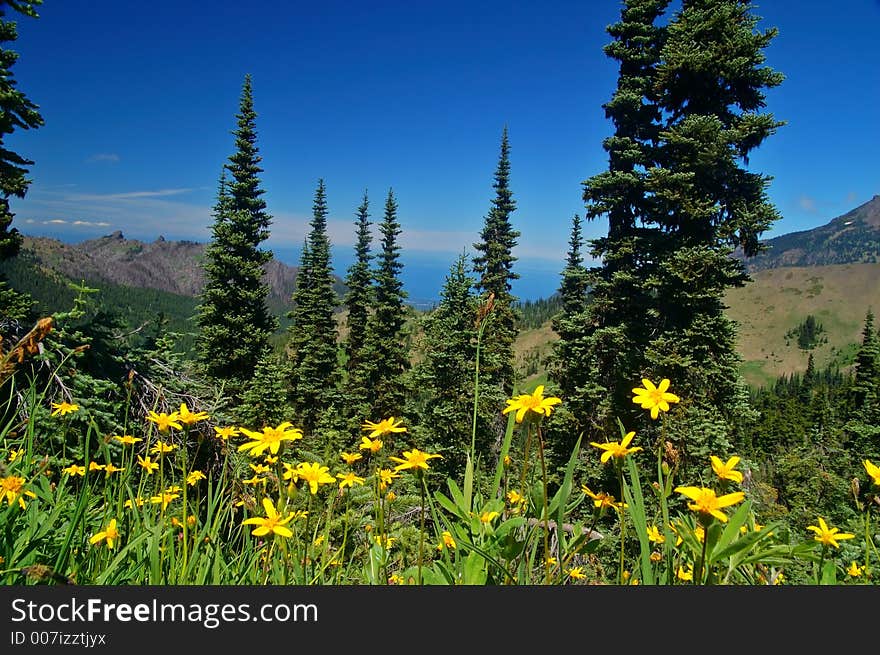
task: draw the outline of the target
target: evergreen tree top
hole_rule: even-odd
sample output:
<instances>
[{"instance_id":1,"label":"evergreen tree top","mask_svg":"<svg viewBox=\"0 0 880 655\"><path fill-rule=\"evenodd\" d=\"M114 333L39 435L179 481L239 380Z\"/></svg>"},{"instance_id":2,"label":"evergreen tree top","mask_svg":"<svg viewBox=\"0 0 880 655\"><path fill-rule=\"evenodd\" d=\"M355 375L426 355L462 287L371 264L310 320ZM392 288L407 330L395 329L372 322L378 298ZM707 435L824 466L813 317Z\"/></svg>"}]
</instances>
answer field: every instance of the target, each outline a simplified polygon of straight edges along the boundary
<instances>
[{"instance_id":1,"label":"evergreen tree top","mask_svg":"<svg viewBox=\"0 0 880 655\"><path fill-rule=\"evenodd\" d=\"M245 76L241 94L239 110L236 116L237 128L232 133L235 137L235 153L228 158L227 167L234 179L229 186L232 209L237 210L241 209L250 211L256 224L264 231L270 226L271 218L266 212L266 203L261 197L265 191L260 187L259 174L264 171L260 166L261 158L257 144L256 119L257 115L254 108L250 74ZM268 238L268 232L264 232L263 238Z\"/></svg>"},{"instance_id":2,"label":"evergreen tree top","mask_svg":"<svg viewBox=\"0 0 880 655\"><path fill-rule=\"evenodd\" d=\"M475 272L479 275L478 287L484 291L495 293L496 301L506 304L512 303L513 299L510 293L512 281L520 277L513 269L513 265L517 258L512 253L520 233L511 226L510 216L516 207L509 185L510 163L510 147L507 126L503 130L498 164L495 173L493 187L496 196L491 200L491 207L485 219L480 242L473 244L479 254L473 258Z\"/></svg>"}]
</instances>

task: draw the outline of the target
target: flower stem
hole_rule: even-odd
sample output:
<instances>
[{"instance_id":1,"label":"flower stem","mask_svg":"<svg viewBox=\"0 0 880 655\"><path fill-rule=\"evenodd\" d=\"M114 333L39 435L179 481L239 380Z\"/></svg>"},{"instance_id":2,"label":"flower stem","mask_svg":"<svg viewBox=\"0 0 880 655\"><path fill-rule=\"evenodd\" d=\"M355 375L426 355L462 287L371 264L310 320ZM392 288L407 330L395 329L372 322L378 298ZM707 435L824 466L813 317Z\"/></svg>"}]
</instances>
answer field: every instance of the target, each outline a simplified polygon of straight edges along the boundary
<instances>
[{"instance_id":1,"label":"flower stem","mask_svg":"<svg viewBox=\"0 0 880 655\"><path fill-rule=\"evenodd\" d=\"M417 581L418 586L422 584L422 573L423 551L425 528L425 498L426 484L424 478L424 474L420 471L418 476L421 482L420 489L420 536L418 554Z\"/></svg>"},{"instance_id":2,"label":"flower stem","mask_svg":"<svg viewBox=\"0 0 880 655\"><path fill-rule=\"evenodd\" d=\"M545 584L550 584L550 567L545 563L549 561L550 552L549 547L549 528L548 505L548 490L546 466L545 460L542 434L539 426L536 427L539 447L539 455L542 471L543 493L543 498L542 517L544 521L544 550L545 572Z\"/></svg>"}]
</instances>

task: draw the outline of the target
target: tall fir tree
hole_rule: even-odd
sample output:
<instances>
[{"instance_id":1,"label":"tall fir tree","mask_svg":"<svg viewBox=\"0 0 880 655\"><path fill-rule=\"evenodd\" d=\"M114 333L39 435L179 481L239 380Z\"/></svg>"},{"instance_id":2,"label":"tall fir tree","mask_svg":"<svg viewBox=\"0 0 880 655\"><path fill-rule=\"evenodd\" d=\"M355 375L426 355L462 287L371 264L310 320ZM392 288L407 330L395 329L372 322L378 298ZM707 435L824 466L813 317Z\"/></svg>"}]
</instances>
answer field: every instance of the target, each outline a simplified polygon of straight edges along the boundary
<instances>
[{"instance_id":1,"label":"tall fir tree","mask_svg":"<svg viewBox=\"0 0 880 655\"><path fill-rule=\"evenodd\" d=\"M683 432L677 442L694 457L704 457L706 449L723 452L749 410L745 386L738 372L741 360L736 348L736 323L725 314L724 294L732 287L741 286L750 280L743 261L732 256L737 247L748 258L764 248L758 238L779 216L766 194L771 177L748 169L749 154L784 124L765 111L765 91L782 83L783 75L764 65L764 50L778 32L775 28L760 31L749 4L740 0L685 0L670 23L656 71L655 89L662 114L657 164L648 170L646 185L653 201L648 219L662 230L663 238L651 254L660 264L644 282L651 293L654 335L646 345L647 371L674 380L678 394L689 399L690 428L704 435L705 449L694 448Z\"/></svg>"},{"instance_id":2,"label":"tall fir tree","mask_svg":"<svg viewBox=\"0 0 880 655\"><path fill-rule=\"evenodd\" d=\"M331 262L330 241L327 231L327 218L328 212L324 182L322 178L318 183L313 204L313 215L293 298L294 308L289 315L292 320L289 330L290 335L288 351L291 362L292 398L294 413L304 430L313 431L324 414L338 402L339 367L337 351L338 332L334 314L338 303Z\"/></svg>"},{"instance_id":3,"label":"tall fir tree","mask_svg":"<svg viewBox=\"0 0 880 655\"><path fill-rule=\"evenodd\" d=\"M371 253L372 236L370 228L368 195L365 190L362 203L357 210L355 225L356 229L355 259L347 271L345 283L348 290L344 302L348 312L347 321L348 333L345 342L346 365L345 398L345 413L350 417L358 417L365 411L369 396L369 391L364 385L363 375L360 374L364 366L364 351L366 343L368 321L374 293L372 282L371 261L373 257Z\"/></svg>"},{"instance_id":4,"label":"tall fir tree","mask_svg":"<svg viewBox=\"0 0 880 655\"><path fill-rule=\"evenodd\" d=\"M492 444L486 440L490 432L487 425L498 412L498 406L477 409L477 425L473 424L476 357L476 323L478 302L473 290L475 279L469 275L466 256L463 252L452 265L442 288L440 302L424 321L424 354L413 370L415 409L419 425L430 437L422 447L431 446L433 451L443 456L433 467L447 475L456 476L463 470L475 431L475 449L485 460Z\"/></svg>"},{"instance_id":5,"label":"tall fir tree","mask_svg":"<svg viewBox=\"0 0 880 655\"><path fill-rule=\"evenodd\" d=\"M244 80L235 132L235 151L226 164L215 206L211 240L206 249L205 266L206 281L198 311L197 322L199 329L198 346L199 358L209 377L226 383L231 398L237 398L253 375L258 362L263 355L278 324L267 305L268 285L264 283L265 264L273 257L271 251L259 248L268 237L271 218L267 212L259 178L261 158L256 145L256 115L253 105L251 79L249 75Z\"/></svg>"},{"instance_id":6,"label":"tall fir tree","mask_svg":"<svg viewBox=\"0 0 880 655\"><path fill-rule=\"evenodd\" d=\"M493 317L484 332L484 382L487 388L498 389L502 396L508 396L512 393L515 378L513 346L517 335L517 323L516 298L512 293L512 282L520 276L512 269L516 259L512 253L520 233L512 227L511 215L517 207L510 188L510 145L506 125L502 134L499 159L494 178L493 187L495 194L481 232L481 240L473 246L480 253L473 257L474 272L477 276L476 290L486 297L492 295L494 299Z\"/></svg>"},{"instance_id":7,"label":"tall fir tree","mask_svg":"<svg viewBox=\"0 0 880 655\"><path fill-rule=\"evenodd\" d=\"M7 19L7 11L13 10L27 17L38 18L36 7L42 4L42 0L7 2L0 4L0 261L13 257L18 253L21 242L21 235L17 229L10 226L14 217L10 204L10 197L24 198L32 180L28 179L29 168L34 162L9 149L6 144L6 137L18 129L35 129L45 124L38 108L17 86L12 69L19 57L18 53L6 46L18 39L17 22ZM32 304L29 297L12 289L4 279L0 278L0 318L19 320L27 318ZM0 324L0 330L6 329Z\"/></svg>"},{"instance_id":8,"label":"tall fir tree","mask_svg":"<svg viewBox=\"0 0 880 655\"><path fill-rule=\"evenodd\" d=\"M566 400L551 416L546 423L545 432L548 449L548 457L554 465L565 465L578 438L582 436L583 431L577 417L588 415L590 408L583 404L583 379L589 372L583 365L585 352L582 336L583 323L588 307L588 269L584 266L582 253L583 241L581 216L574 214L566 261L559 290L561 310L551 319L551 326L558 337L554 342L548 364L549 377L557 385L559 395Z\"/></svg>"},{"instance_id":9,"label":"tall fir tree","mask_svg":"<svg viewBox=\"0 0 880 655\"><path fill-rule=\"evenodd\" d=\"M619 21L606 30L614 39L603 48L607 56L619 62L618 84L610 100L604 105L605 115L614 125L614 133L602 142L608 156L608 169L582 183L587 219L608 218L608 235L590 241L590 255L601 263L589 269L590 304L584 311L567 315L565 351L561 360L563 393L570 412L576 417L578 431L587 430L615 434L617 417L629 426L634 412L629 393L645 371L644 346L651 336L651 294L644 281L657 266L656 244L662 237L659 229L648 225L652 203L646 188L646 171L654 164L660 116L654 82L665 30L656 24L668 4L668 0L625 0Z\"/></svg>"},{"instance_id":10,"label":"tall fir tree","mask_svg":"<svg viewBox=\"0 0 880 655\"><path fill-rule=\"evenodd\" d=\"M588 306L588 293L589 287L588 272L583 263L583 253L582 218L576 213L572 221L572 226L565 266L562 272L559 293L561 307L559 313L552 318L550 325L559 338L553 343L553 354L551 358L551 366L552 376L565 396L570 397L575 394L575 379L579 368L577 355L572 349L581 333L581 321Z\"/></svg>"},{"instance_id":11,"label":"tall fir tree","mask_svg":"<svg viewBox=\"0 0 880 655\"><path fill-rule=\"evenodd\" d=\"M384 217L380 224L381 250L378 254L378 264L374 274L375 308L369 318L363 360L358 374L371 395L369 404L372 420L400 415L404 407L406 388L404 377L410 366L408 351L404 330L406 319L405 301L407 297L400 276L403 266L399 255L400 247L397 240L402 231L397 216L398 206L392 189L389 189L385 205Z\"/></svg>"},{"instance_id":12,"label":"tall fir tree","mask_svg":"<svg viewBox=\"0 0 880 655\"><path fill-rule=\"evenodd\" d=\"M880 418L880 393L878 389L880 385L880 339L875 327L875 318L873 311L869 309L866 315L862 332L862 341L856 356L853 369L853 380L851 396L852 408L852 414L873 422Z\"/></svg>"}]
</instances>

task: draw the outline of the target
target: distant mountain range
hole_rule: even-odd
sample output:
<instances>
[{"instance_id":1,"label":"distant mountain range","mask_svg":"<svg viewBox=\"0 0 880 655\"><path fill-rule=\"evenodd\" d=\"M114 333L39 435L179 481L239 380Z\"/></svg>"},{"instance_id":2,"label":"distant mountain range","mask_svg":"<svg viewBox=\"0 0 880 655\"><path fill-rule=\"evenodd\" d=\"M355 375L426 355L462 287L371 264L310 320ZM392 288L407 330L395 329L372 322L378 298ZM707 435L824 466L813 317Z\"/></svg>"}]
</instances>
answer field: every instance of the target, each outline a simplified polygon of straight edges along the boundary
<instances>
[{"instance_id":1,"label":"distant mountain range","mask_svg":"<svg viewBox=\"0 0 880 655\"><path fill-rule=\"evenodd\" d=\"M746 267L751 272L782 267L801 266L815 266L858 263L874 263L880 261L880 195L875 195L871 200L817 228L785 234L765 241L768 249L757 256L746 260Z\"/></svg>"},{"instance_id":2,"label":"distant mountain range","mask_svg":"<svg viewBox=\"0 0 880 655\"><path fill-rule=\"evenodd\" d=\"M40 267L56 272L74 281L84 280L99 284L103 282L138 288L148 288L189 297L197 297L205 286L204 261L206 244L192 241L168 241L161 237L150 243L125 238L120 230L108 235L76 244L67 244L52 238L24 236L21 251ZM264 280L269 286L269 304L276 307L288 304L294 290L298 269L272 258L267 265ZM337 277L337 292L345 291L342 281Z\"/></svg>"}]
</instances>

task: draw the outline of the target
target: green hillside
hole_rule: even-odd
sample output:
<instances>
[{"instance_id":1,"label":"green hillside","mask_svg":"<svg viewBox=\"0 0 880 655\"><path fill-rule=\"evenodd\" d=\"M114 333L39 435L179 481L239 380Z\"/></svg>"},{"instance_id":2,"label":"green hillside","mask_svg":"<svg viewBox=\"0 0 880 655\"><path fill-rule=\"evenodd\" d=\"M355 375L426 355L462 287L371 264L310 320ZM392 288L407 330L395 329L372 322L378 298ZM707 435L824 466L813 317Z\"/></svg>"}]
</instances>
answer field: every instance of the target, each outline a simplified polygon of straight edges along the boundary
<instances>
[{"instance_id":1,"label":"green hillside","mask_svg":"<svg viewBox=\"0 0 880 655\"><path fill-rule=\"evenodd\" d=\"M130 329L147 332L161 320L166 320L168 330L186 335L196 331L192 318L195 314L197 299L190 297L150 288L140 288L87 278L75 281L48 267L39 265L30 253L23 251L19 256L0 262L0 275L4 276L14 289L29 294L35 302L34 310L41 316L71 310L76 294L71 282L84 282L87 287L98 289L94 297L94 305L105 312L118 315ZM178 345L184 351L192 344L192 337L184 336Z\"/></svg>"}]
</instances>

